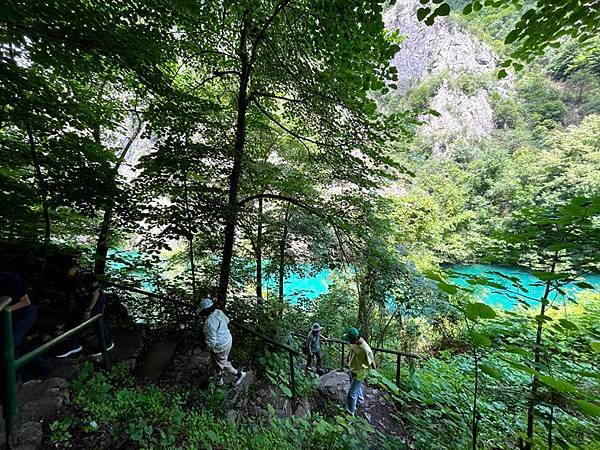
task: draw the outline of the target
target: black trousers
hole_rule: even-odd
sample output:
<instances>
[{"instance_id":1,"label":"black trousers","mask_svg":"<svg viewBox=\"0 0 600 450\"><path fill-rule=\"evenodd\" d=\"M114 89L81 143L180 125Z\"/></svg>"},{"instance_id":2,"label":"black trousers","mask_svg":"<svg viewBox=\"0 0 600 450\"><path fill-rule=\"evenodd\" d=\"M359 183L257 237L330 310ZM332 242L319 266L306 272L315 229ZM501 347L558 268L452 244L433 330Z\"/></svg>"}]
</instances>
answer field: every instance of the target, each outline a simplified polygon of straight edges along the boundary
<instances>
[{"instance_id":1,"label":"black trousers","mask_svg":"<svg viewBox=\"0 0 600 450\"><path fill-rule=\"evenodd\" d=\"M311 368L313 361L313 357L316 357L316 366L318 369L322 368L322 358L321 353L322 352L318 351L316 352L312 352L312 354L309 353L307 356L307 368Z\"/></svg>"}]
</instances>

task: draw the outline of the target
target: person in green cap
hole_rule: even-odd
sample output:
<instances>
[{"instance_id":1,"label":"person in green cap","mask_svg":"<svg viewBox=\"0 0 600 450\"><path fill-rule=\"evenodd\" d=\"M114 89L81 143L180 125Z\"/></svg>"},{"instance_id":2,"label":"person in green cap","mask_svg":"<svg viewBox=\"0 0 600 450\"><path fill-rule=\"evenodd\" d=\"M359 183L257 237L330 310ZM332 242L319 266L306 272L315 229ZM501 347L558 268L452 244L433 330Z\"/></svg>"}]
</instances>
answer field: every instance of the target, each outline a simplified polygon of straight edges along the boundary
<instances>
[{"instance_id":1,"label":"person in green cap","mask_svg":"<svg viewBox=\"0 0 600 450\"><path fill-rule=\"evenodd\" d=\"M361 406L364 402L362 382L364 381L370 368L376 369L376 366L372 350L365 340L360 335L359 330L354 327L349 327L344 337L344 341L349 342L349 347L348 364L351 370L350 379L350 387L347 395L346 404L347 413L354 415L357 408Z\"/></svg>"}]
</instances>

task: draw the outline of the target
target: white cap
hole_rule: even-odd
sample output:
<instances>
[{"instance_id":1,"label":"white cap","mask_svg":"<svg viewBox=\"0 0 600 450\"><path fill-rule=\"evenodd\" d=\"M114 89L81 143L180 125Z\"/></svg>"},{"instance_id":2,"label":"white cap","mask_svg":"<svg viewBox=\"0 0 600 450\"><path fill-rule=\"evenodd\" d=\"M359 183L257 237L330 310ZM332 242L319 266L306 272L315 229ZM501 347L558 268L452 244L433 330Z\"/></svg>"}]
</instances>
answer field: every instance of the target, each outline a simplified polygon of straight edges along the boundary
<instances>
[{"instance_id":1,"label":"white cap","mask_svg":"<svg viewBox=\"0 0 600 450\"><path fill-rule=\"evenodd\" d=\"M201 300L200 305L200 311L206 310L207 309L213 306L213 301L209 298L205 298Z\"/></svg>"}]
</instances>

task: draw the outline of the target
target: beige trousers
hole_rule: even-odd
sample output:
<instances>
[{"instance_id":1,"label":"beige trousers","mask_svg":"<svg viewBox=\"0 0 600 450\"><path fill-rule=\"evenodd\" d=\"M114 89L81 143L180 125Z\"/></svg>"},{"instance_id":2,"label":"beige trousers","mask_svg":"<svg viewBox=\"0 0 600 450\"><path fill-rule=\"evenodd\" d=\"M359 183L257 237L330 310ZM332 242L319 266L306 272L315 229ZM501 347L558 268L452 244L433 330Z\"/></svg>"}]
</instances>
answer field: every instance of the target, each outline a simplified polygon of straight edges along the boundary
<instances>
[{"instance_id":1,"label":"beige trousers","mask_svg":"<svg viewBox=\"0 0 600 450\"><path fill-rule=\"evenodd\" d=\"M228 358L232 345L231 341L228 346L221 352L218 353L214 352L211 353L212 358L217 368L217 372L221 373L225 372L233 374L237 374L237 371L228 360Z\"/></svg>"}]
</instances>

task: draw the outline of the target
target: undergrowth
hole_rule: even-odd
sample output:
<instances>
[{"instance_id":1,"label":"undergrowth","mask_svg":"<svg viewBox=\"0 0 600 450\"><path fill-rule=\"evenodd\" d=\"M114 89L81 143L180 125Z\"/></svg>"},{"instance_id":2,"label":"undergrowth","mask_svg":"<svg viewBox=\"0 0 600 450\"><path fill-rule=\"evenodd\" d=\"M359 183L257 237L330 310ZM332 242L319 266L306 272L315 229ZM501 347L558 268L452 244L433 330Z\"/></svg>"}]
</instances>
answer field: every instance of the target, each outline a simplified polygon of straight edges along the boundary
<instances>
[{"instance_id":1,"label":"undergrowth","mask_svg":"<svg viewBox=\"0 0 600 450\"><path fill-rule=\"evenodd\" d=\"M153 385L138 386L124 365L117 365L109 372L95 372L91 364L85 364L81 369L78 379L73 383L73 405L69 414L51 424L51 440L56 447L70 448L74 442L94 441L111 448L176 449L264 449L268 448L287 449L356 449L369 448L370 436L374 431L365 420L358 418L349 421L343 417L326 419L318 415L311 415L305 418L283 419L276 417L274 409L269 407L270 418L266 420L244 418L240 424L225 419L226 391L220 390L203 392L184 390L165 391Z\"/></svg>"}]
</instances>

